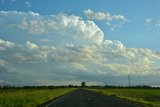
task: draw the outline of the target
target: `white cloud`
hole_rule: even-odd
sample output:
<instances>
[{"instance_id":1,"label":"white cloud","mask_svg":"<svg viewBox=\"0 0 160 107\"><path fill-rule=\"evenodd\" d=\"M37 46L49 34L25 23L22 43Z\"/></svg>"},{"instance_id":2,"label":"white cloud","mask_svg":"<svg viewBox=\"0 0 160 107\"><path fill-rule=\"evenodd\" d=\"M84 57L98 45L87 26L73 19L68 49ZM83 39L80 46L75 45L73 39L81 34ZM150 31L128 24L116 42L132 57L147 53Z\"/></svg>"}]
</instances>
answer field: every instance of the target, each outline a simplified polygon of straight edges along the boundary
<instances>
[{"instance_id":1,"label":"white cloud","mask_svg":"<svg viewBox=\"0 0 160 107\"><path fill-rule=\"evenodd\" d=\"M106 66L107 66L111 69L115 71L119 71L120 74L132 74L137 75L148 74L152 73L151 67L155 64L153 64L151 63L156 62L154 59L157 59L156 53L155 55L154 52L148 49L142 49L130 48L126 48L121 42L117 41L110 41L108 40L104 42L104 53L103 55L107 60ZM156 67L158 67L157 65Z\"/></svg>"},{"instance_id":2,"label":"white cloud","mask_svg":"<svg viewBox=\"0 0 160 107\"><path fill-rule=\"evenodd\" d=\"M73 45L77 45L78 42L80 44L78 45L87 44L100 44L102 43L104 39L104 35L100 28L92 21L84 20L80 17L72 15L61 14L55 15L51 15L43 16L33 12L24 13L24 12L11 11L5 12L7 11L1 11L0 14L2 17L0 18L1 22L0 23L3 23L3 28L4 26L16 29L20 31L24 30L27 31L25 35L31 36L29 35L33 34L31 35L43 35L52 36L52 38L62 40L61 43L62 44L70 44L71 41L75 41L73 43ZM13 23L7 23L9 22L15 22ZM27 34L27 32L30 33L30 34ZM80 39L81 41L78 40Z\"/></svg>"},{"instance_id":3,"label":"white cloud","mask_svg":"<svg viewBox=\"0 0 160 107\"><path fill-rule=\"evenodd\" d=\"M23 74L24 72L20 71L23 69L30 71L28 75L32 75L37 72L34 67L36 67L36 69L41 68L40 72L42 77L46 75L56 75L60 76L57 78L65 80L62 75L66 74L66 78L70 78L71 80L77 78L86 79L89 81L93 79L98 80L100 75L101 76L114 75L121 75L121 76L129 74L132 75L141 75L158 74L157 68L158 70L159 66L160 65L156 62L159 61L160 63L160 59L156 57L159 55L158 52L154 52L148 49L127 48L119 41L117 41L105 40L104 43L99 46L97 45L88 45L77 47L73 46L75 45L59 46L54 47L52 46L40 46L34 43L28 42L27 41L25 46L15 44L14 48L7 48L1 55L0 65L5 65L3 64L10 63L6 66L10 68L9 73L13 67L12 66L17 67L15 68ZM12 56L13 61L9 58L11 57L8 57L6 60L6 56ZM50 72L46 70L52 70L53 68L54 72ZM28 63L30 66L30 68L27 68ZM152 63L157 63L157 65L156 65ZM88 80L87 77L85 76L89 76ZM37 79L36 77L33 78ZM66 67L61 67L64 66ZM103 77L102 80L103 82Z\"/></svg>"},{"instance_id":4,"label":"white cloud","mask_svg":"<svg viewBox=\"0 0 160 107\"><path fill-rule=\"evenodd\" d=\"M23 3L29 7L31 7L31 3L28 1L27 1Z\"/></svg>"},{"instance_id":5,"label":"white cloud","mask_svg":"<svg viewBox=\"0 0 160 107\"><path fill-rule=\"evenodd\" d=\"M37 13L31 12L26 13L24 12L11 11L7 12L2 10L0 13L0 23L1 31L5 29L7 33L11 31L12 37L24 41L16 43L11 42L0 39L0 60L1 70L7 71L8 73L3 73L3 77L1 74L0 76L3 80L10 81L15 81L14 76L7 74L11 71L16 71L17 79L26 79L26 81L42 81L39 83L46 83L49 81L67 81L68 79L71 81L78 81L85 80L91 82L93 81L98 82L105 82L107 76L117 75L121 76L129 74L142 76L155 74L159 74L160 58L159 52L156 52L149 49L133 48L128 48L122 44L119 40L110 40L104 39L104 35L100 28L92 21L85 20L80 17L73 15L62 14L54 15L41 15ZM95 16L100 19L106 17L110 17L113 19L105 19L110 21L115 20L124 20L123 17L119 16L110 15L106 16L106 14L98 13L99 16ZM39 80L40 77L43 80ZM9 37L10 35L5 34Z\"/></svg>"},{"instance_id":6,"label":"white cloud","mask_svg":"<svg viewBox=\"0 0 160 107\"><path fill-rule=\"evenodd\" d=\"M152 28L155 27L159 29L160 29L160 17L158 18L154 18L156 19L150 18L145 18L145 23L146 25L150 25Z\"/></svg>"},{"instance_id":7,"label":"white cloud","mask_svg":"<svg viewBox=\"0 0 160 107\"><path fill-rule=\"evenodd\" d=\"M121 27L124 23L128 22L128 18L127 20L123 15L112 15L108 12L104 13L105 12L95 12L90 9L88 9L84 11L86 17L90 20L98 20L105 21L107 25L111 27L111 29L113 29L117 27Z\"/></svg>"},{"instance_id":8,"label":"white cloud","mask_svg":"<svg viewBox=\"0 0 160 107\"><path fill-rule=\"evenodd\" d=\"M45 30L44 25L45 27L44 23L40 20L31 20L30 22L26 22L25 18L24 18L21 23L20 28L27 30L31 33L34 34L38 34L36 35L41 34L45 32Z\"/></svg>"},{"instance_id":9,"label":"white cloud","mask_svg":"<svg viewBox=\"0 0 160 107\"><path fill-rule=\"evenodd\" d=\"M146 25L150 25L152 23L152 19L150 18L146 18L145 21Z\"/></svg>"},{"instance_id":10,"label":"white cloud","mask_svg":"<svg viewBox=\"0 0 160 107\"><path fill-rule=\"evenodd\" d=\"M154 62L155 57L158 61L157 57L158 53L157 52L155 53L148 49L146 49L126 48L121 42L117 41L106 40L101 46L90 45L86 46L75 47L74 45L56 47L46 46L38 46L35 44L30 42L26 42L26 48L27 46L26 50L24 45L24 47L19 47L18 51L14 51L13 57L20 62L21 61L28 61L32 60L33 63L38 61L39 62L43 62L45 59L45 62L53 62L55 61L68 63L66 62L72 62L72 67L86 71L91 71L92 67L89 65L97 65L98 69L101 66L109 67L111 70L122 72L119 74L129 74L127 73L135 74L139 74L152 73L150 72L149 72L151 65L152 67L151 62ZM102 69L98 70L101 71L101 70Z\"/></svg>"},{"instance_id":11,"label":"white cloud","mask_svg":"<svg viewBox=\"0 0 160 107\"><path fill-rule=\"evenodd\" d=\"M26 47L29 49L35 49L39 47L35 44L33 43L30 43L28 40L26 43Z\"/></svg>"},{"instance_id":12,"label":"white cloud","mask_svg":"<svg viewBox=\"0 0 160 107\"><path fill-rule=\"evenodd\" d=\"M84 65L80 63L73 63L72 65L74 68L79 70L82 71L86 72L90 70Z\"/></svg>"},{"instance_id":13,"label":"white cloud","mask_svg":"<svg viewBox=\"0 0 160 107\"><path fill-rule=\"evenodd\" d=\"M0 47L2 51L3 49L4 51L5 47L12 48L14 45L14 43L7 41L3 41L5 40L0 39Z\"/></svg>"}]
</instances>

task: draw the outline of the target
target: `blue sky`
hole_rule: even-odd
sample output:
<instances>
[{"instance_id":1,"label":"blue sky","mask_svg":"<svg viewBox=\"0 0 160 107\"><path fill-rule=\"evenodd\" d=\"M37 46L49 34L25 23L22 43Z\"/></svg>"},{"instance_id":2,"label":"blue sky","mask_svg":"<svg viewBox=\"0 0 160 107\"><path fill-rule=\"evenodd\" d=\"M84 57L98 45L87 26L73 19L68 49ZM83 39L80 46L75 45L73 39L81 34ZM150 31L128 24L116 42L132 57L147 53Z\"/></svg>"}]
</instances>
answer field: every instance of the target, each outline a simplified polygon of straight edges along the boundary
<instances>
[{"instance_id":1,"label":"blue sky","mask_svg":"<svg viewBox=\"0 0 160 107\"><path fill-rule=\"evenodd\" d=\"M113 0L84 0L86 1L64 0L41 0L0 0L0 68L0 76L1 78L0 83L8 83L17 85L17 81L22 81L22 85L26 85L30 81L30 85L45 84L50 84L56 81L57 84L76 84L83 80L85 80L91 84L106 84L106 81L111 81L107 84L116 85L126 85L126 75L132 75L136 78L141 77L144 81L140 84L151 85L160 85L153 81L159 81L159 74L160 70L159 66L160 60L160 15L159 10L160 0L133 0L135 1L123 0L119 1ZM155 74L157 79L158 80L151 81ZM134 80L133 84L138 84L138 82ZM104 80L107 76L110 80ZM65 79L63 75L66 75ZM14 78L16 75L18 78ZM147 77L146 80L143 78ZM37 76L36 74L40 72Z\"/></svg>"}]
</instances>

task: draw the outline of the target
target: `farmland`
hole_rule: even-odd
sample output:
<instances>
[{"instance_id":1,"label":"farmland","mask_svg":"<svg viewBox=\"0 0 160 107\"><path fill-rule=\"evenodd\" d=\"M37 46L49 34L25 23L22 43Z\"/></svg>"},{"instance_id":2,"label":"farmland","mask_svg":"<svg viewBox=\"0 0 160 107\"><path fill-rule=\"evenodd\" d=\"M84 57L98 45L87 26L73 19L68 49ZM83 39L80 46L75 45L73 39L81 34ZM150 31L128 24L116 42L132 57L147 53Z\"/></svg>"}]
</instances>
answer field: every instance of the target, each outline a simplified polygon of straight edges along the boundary
<instances>
[{"instance_id":1,"label":"farmland","mask_svg":"<svg viewBox=\"0 0 160 107\"><path fill-rule=\"evenodd\" d=\"M61 88L50 88L46 87L48 88L5 88L1 88L0 91L0 107L35 107L39 105L52 99L55 99L78 88L79 87L73 88L69 88L65 87ZM133 103L147 107L159 107L160 103L160 89L158 88L130 88L132 87L124 88L102 88L104 87L97 88L87 87L83 89L86 89L92 91L98 92L99 94L103 94L109 96L125 100L130 101Z\"/></svg>"},{"instance_id":2,"label":"farmland","mask_svg":"<svg viewBox=\"0 0 160 107\"><path fill-rule=\"evenodd\" d=\"M36 106L41 104L54 98L60 97L60 96L72 91L73 90L76 88L59 88L55 89L41 88L35 89L37 88L25 89L19 88L21 89L16 88L14 89L0 89L0 107L36 107Z\"/></svg>"},{"instance_id":3,"label":"farmland","mask_svg":"<svg viewBox=\"0 0 160 107\"><path fill-rule=\"evenodd\" d=\"M119 98L124 100L128 100L137 104L140 105L147 107L160 107L160 89L142 89L144 88L140 89L142 88L137 89L133 88L108 88L106 89L89 89L89 90L98 92L99 93L107 95L113 97Z\"/></svg>"}]
</instances>

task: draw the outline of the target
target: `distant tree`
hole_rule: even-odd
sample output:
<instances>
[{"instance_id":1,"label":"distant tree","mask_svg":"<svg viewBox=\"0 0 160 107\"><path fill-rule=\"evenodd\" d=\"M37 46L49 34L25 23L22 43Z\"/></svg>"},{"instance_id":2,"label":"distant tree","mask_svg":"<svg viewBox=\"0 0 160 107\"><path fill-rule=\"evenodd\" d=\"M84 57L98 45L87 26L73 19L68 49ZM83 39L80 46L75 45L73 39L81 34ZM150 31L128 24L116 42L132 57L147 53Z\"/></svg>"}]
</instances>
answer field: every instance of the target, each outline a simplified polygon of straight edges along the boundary
<instances>
[{"instance_id":1,"label":"distant tree","mask_svg":"<svg viewBox=\"0 0 160 107\"><path fill-rule=\"evenodd\" d=\"M68 85L68 88L72 88L74 86L72 85Z\"/></svg>"},{"instance_id":2,"label":"distant tree","mask_svg":"<svg viewBox=\"0 0 160 107\"><path fill-rule=\"evenodd\" d=\"M85 87L86 85L87 84L83 81L82 83L81 81L81 87Z\"/></svg>"}]
</instances>

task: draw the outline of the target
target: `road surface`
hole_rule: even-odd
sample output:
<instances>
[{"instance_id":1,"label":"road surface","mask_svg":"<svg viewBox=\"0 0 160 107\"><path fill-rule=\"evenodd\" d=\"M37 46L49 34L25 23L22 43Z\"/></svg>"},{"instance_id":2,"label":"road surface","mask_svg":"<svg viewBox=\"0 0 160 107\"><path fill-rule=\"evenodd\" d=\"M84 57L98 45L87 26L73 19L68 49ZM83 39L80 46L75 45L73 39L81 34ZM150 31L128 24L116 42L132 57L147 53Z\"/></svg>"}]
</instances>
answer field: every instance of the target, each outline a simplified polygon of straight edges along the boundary
<instances>
[{"instance_id":1,"label":"road surface","mask_svg":"<svg viewBox=\"0 0 160 107\"><path fill-rule=\"evenodd\" d=\"M43 105L40 106L43 107L139 107L141 106L135 105L134 104L118 99L114 98L100 94L93 92L91 92L87 90L81 89L77 89L77 90L70 92L72 93L67 94L52 102L47 103Z\"/></svg>"}]
</instances>

